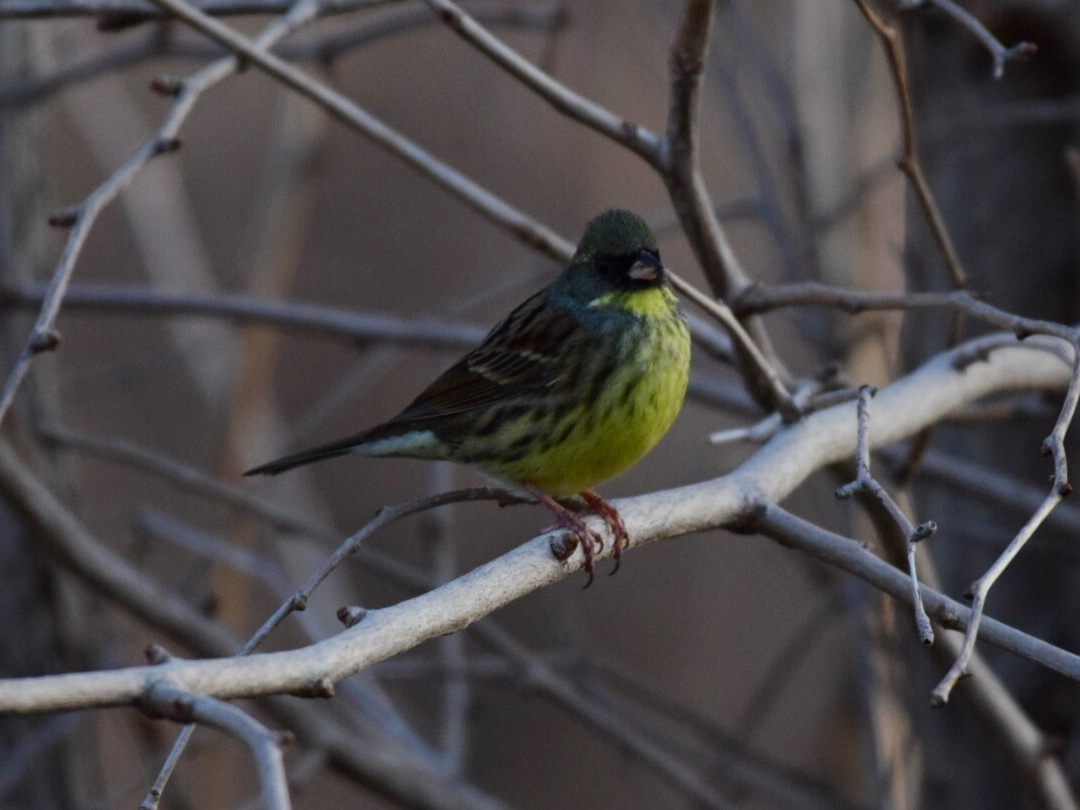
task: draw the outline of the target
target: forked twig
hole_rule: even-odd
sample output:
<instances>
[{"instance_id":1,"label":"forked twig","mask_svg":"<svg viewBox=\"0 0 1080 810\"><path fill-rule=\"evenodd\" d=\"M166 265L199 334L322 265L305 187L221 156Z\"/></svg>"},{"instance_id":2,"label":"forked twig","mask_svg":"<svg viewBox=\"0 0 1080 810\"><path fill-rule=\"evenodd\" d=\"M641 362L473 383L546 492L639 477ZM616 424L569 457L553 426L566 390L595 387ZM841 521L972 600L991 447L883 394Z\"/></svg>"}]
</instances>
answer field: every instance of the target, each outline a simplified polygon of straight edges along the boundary
<instances>
[{"instance_id":1,"label":"forked twig","mask_svg":"<svg viewBox=\"0 0 1080 810\"><path fill-rule=\"evenodd\" d=\"M177 98L166 120L154 135L125 163L75 207L54 214L50 221L54 225L73 228L45 293L41 309L24 346L0 391L0 423L4 419L24 378L37 354L55 349L60 341L55 324L77 260L88 235L101 211L127 187L141 169L155 157L175 151L179 146L178 131L202 93L238 69L239 62L235 55L229 55L205 68L177 87ZM268 47L292 30L314 18L318 9L317 0L298 0L286 16L269 26L258 39L256 47Z\"/></svg>"},{"instance_id":2,"label":"forked twig","mask_svg":"<svg viewBox=\"0 0 1080 810\"><path fill-rule=\"evenodd\" d=\"M971 32L990 53L993 61L993 75L996 80L1003 77L1006 64L1011 61L1018 61L1029 57L1039 49L1034 43L1022 41L1010 47L1005 46L973 15L951 0L906 0L900 7L904 9L915 8L932 5L940 9Z\"/></svg>"},{"instance_id":3,"label":"forked twig","mask_svg":"<svg viewBox=\"0 0 1080 810\"><path fill-rule=\"evenodd\" d=\"M973 583L969 591L972 601L972 617L966 629L962 646L956 660L931 694L931 705L938 706L946 704L956 683L967 674L969 665L989 591L1062 499L1071 493L1073 488L1068 479L1067 459L1064 446L1064 438L1074 416L1080 396L1080 336L1073 336L1073 371L1066 398L1053 430L1042 444L1043 454L1053 456L1055 471L1052 489L1029 519L987 571Z\"/></svg>"},{"instance_id":4,"label":"forked twig","mask_svg":"<svg viewBox=\"0 0 1080 810\"><path fill-rule=\"evenodd\" d=\"M272 732L243 710L223 701L185 691L163 682L157 682L150 686L138 704L149 717L169 719L187 724L185 730L193 728L195 723L209 725L237 739L250 749L254 758L265 804L268 810L287 810L291 807L281 748L291 740L291 733Z\"/></svg>"},{"instance_id":5,"label":"forked twig","mask_svg":"<svg viewBox=\"0 0 1080 810\"><path fill-rule=\"evenodd\" d=\"M947 265L955 289L965 289L968 284L968 278L925 176L918 155L916 129L902 32L898 26L888 23L872 8L868 0L855 0L860 10L883 44L896 90L902 123L903 152L897 165L911 183Z\"/></svg>"},{"instance_id":6,"label":"forked twig","mask_svg":"<svg viewBox=\"0 0 1080 810\"><path fill-rule=\"evenodd\" d=\"M527 502L523 497L497 487L479 487L440 493L413 501L382 509L376 517L358 531L346 539L263 624L236 653L237 657L250 655L291 612L304 610L312 593L337 566L369 537L386 526L404 517L447 504L480 500L496 500L503 504ZM156 807L171 772L191 737L194 727L188 725L175 742L149 794L140 806L140 810L151 810ZM330 697L334 691L333 683L327 679L310 685L310 694Z\"/></svg>"},{"instance_id":7,"label":"forked twig","mask_svg":"<svg viewBox=\"0 0 1080 810\"><path fill-rule=\"evenodd\" d=\"M915 552L916 544L932 535L937 527L932 520L915 527L884 488L872 475L870 469L869 434L869 403L876 391L871 385L860 388L858 405L857 474L856 479L837 489L835 494L839 498L849 498L858 493L865 493L877 499L900 528L906 538L908 569L916 627L921 642L926 645L933 644L934 632L923 604L916 567Z\"/></svg>"},{"instance_id":8,"label":"forked twig","mask_svg":"<svg viewBox=\"0 0 1080 810\"><path fill-rule=\"evenodd\" d=\"M698 126L697 122L701 82L714 9L713 0L690 0L672 50L672 94L666 133L662 139L645 129L618 116L571 90L521 56L450 0L425 0L456 33L562 113L633 151L657 171L667 185L676 212L715 293L723 296L749 283L720 224L699 169L697 159ZM769 403L790 419L796 416L774 360L764 331L756 328L754 338L725 305L704 294L680 277L672 274L673 286L719 320L730 333L754 375L755 388L767 390Z\"/></svg>"},{"instance_id":9,"label":"forked twig","mask_svg":"<svg viewBox=\"0 0 1080 810\"><path fill-rule=\"evenodd\" d=\"M1040 506L995 562L971 587L972 611L959 654L948 672L931 693L931 705L940 706L946 704L956 683L968 673L968 667L983 616L986 599L990 589L1053 509L1064 497L1056 491L1049 494Z\"/></svg>"}]
</instances>

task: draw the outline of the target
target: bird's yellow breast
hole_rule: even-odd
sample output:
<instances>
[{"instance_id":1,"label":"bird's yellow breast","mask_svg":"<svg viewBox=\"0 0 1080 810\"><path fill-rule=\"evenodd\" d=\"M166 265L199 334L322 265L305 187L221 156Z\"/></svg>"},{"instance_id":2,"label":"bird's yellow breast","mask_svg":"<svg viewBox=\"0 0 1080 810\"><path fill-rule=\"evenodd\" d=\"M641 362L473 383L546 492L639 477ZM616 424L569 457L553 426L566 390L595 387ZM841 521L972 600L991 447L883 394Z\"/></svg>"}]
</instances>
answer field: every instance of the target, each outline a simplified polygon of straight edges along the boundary
<instances>
[{"instance_id":1,"label":"bird's yellow breast","mask_svg":"<svg viewBox=\"0 0 1080 810\"><path fill-rule=\"evenodd\" d=\"M594 401L582 403L563 416L514 428L536 432L538 439L528 455L510 464L491 465L491 471L511 480L531 484L557 497L566 497L588 489L629 469L653 448L671 427L682 407L689 377L690 353L689 329L677 310L674 294L664 287L641 291L609 293L593 305L618 308L636 314L635 326L622 338L617 360L605 366L598 359L596 372L604 374Z\"/></svg>"}]
</instances>

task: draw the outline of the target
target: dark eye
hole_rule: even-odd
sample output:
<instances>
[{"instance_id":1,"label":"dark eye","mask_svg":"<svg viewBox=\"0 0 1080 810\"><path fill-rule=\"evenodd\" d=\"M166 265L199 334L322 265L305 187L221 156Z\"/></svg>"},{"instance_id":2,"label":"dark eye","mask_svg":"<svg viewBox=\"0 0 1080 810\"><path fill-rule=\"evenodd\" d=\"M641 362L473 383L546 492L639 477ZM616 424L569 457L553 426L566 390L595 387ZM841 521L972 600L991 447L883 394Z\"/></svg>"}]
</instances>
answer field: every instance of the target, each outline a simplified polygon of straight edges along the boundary
<instances>
[{"instance_id":1,"label":"dark eye","mask_svg":"<svg viewBox=\"0 0 1080 810\"><path fill-rule=\"evenodd\" d=\"M602 273L609 276L619 278L627 275L637 258L635 254L601 254L596 257L595 262L598 270Z\"/></svg>"}]
</instances>

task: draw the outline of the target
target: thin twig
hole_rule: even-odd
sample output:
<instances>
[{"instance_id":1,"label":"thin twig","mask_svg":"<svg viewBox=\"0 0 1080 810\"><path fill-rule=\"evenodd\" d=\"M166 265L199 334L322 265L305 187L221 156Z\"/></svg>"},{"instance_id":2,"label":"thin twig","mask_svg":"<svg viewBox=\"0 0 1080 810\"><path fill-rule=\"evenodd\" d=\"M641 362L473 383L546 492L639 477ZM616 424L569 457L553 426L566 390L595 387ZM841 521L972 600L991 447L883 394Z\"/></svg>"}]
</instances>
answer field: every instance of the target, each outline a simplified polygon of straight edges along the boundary
<instances>
[{"instance_id":1,"label":"thin twig","mask_svg":"<svg viewBox=\"0 0 1080 810\"><path fill-rule=\"evenodd\" d=\"M750 282L717 217L699 165L699 132L698 122L702 82L715 10L715 0L687 0L680 25L671 49L671 97L662 154L662 175L680 223L716 297L724 300ZM773 349L768 335L760 322L752 321L745 327L735 319L726 305L715 309L715 302L678 278L672 278L676 288L720 319L728 329L740 350L740 358L752 392L770 407L777 409L787 419L798 418L782 380L787 374Z\"/></svg>"},{"instance_id":2,"label":"thin twig","mask_svg":"<svg viewBox=\"0 0 1080 810\"><path fill-rule=\"evenodd\" d=\"M507 633L494 625L485 623L477 626L477 633L522 669L522 677L528 690L536 690L592 727L600 734L622 746L700 805L721 810L733 810L734 806L682 760L634 729L613 713L604 709L548 664Z\"/></svg>"},{"instance_id":3,"label":"thin twig","mask_svg":"<svg viewBox=\"0 0 1080 810\"><path fill-rule=\"evenodd\" d=\"M839 309L854 315L867 311L947 308L952 309L1014 333L1021 340L1035 334L1046 334L1072 342L1078 334L1076 329L1056 322L1019 316L988 303L966 290L937 293L880 293L840 288L815 282L801 282L775 286L758 283L750 285L734 296L731 302L732 309L740 315L762 313L777 309L798 306L819 306Z\"/></svg>"},{"instance_id":4,"label":"thin twig","mask_svg":"<svg viewBox=\"0 0 1080 810\"><path fill-rule=\"evenodd\" d=\"M166 787L197 727L195 723L189 723L183 726L169 753L160 768L151 787L139 806L139 810L155 810L159 807L160 801Z\"/></svg>"},{"instance_id":5,"label":"thin twig","mask_svg":"<svg viewBox=\"0 0 1080 810\"><path fill-rule=\"evenodd\" d=\"M176 150L180 143L176 134L202 92L237 71L239 63L235 56L229 56L200 71L180 86L177 99L165 121L155 134L130 158L78 205L54 216L54 224L73 227L44 296L41 309L26 342L0 392L0 423L4 418L36 354L57 348L60 338L55 329L55 322L84 243L100 212L126 188L142 168L154 158ZM267 28L254 47L267 47L297 27L313 19L317 11L316 0L299 0L291 6L287 15Z\"/></svg>"},{"instance_id":6,"label":"thin twig","mask_svg":"<svg viewBox=\"0 0 1080 810\"><path fill-rule=\"evenodd\" d=\"M0 19L31 19L92 16L124 21L125 25L132 25L142 21L159 20L165 16L150 3L142 0L5 0L0 6ZM295 4L295 0L201 0L198 6L203 13L215 16L254 15L281 15L287 13ZM319 15L348 13L385 4L394 0L319 0Z\"/></svg>"},{"instance_id":7,"label":"thin twig","mask_svg":"<svg viewBox=\"0 0 1080 810\"><path fill-rule=\"evenodd\" d=\"M267 810L287 810L291 807L281 748L292 738L290 734L272 732L242 710L223 701L185 691L163 682L152 684L139 701L140 708L151 717L163 717L187 724L198 723L211 726L233 737L248 747L253 757Z\"/></svg>"},{"instance_id":8,"label":"thin twig","mask_svg":"<svg viewBox=\"0 0 1080 810\"><path fill-rule=\"evenodd\" d=\"M357 312L319 304L266 300L240 294L218 292L209 294L167 291L139 285L70 285L64 300L65 311L141 317L170 316L220 319L239 324L262 325L326 336L351 342L387 341L402 345L435 348L467 349L476 345L488 331L482 326L434 318L400 318L381 314ZM36 307L44 300L47 290L42 284L0 285L0 309Z\"/></svg>"},{"instance_id":9,"label":"thin twig","mask_svg":"<svg viewBox=\"0 0 1080 810\"><path fill-rule=\"evenodd\" d=\"M993 61L993 75L995 79L1002 79L1007 62L1027 59L1039 49L1031 42L1022 41L1010 47L1005 46L973 15L951 0L907 0L900 5L901 9L915 8L931 5L935 6L951 17L972 33L985 48L989 51Z\"/></svg>"},{"instance_id":10,"label":"thin twig","mask_svg":"<svg viewBox=\"0 0 1080 810\"><path fill-rule=\"evenodd\" d=\"M1061 496L1069 495L1073 488L1068 479L1067 458L1064 442L1066 433L1074 417L1080 397L1080 332L1074 338L1074 354L1072 378L1061 410L1051 434L1043 441L1042 450L1044 455L1052 456L1054 463L1054 491Z\"/></svg>"},{"instance_id":11,"label":"thin twig","mask_svg":"<svg viewBox=\"0 0 1080 810\"><path fill-rule=\"evenodd\" d=\"M128 466L150 474L183 488L185 492L223 503L239 512L270 524L272 528L285 533L312 538L327 544L340 542L340 533L300 515L268 498L252 494L249 490L229 484L196 468L149 448L126 440L85 434L62 426L44 426L38 429L39 436L49 446L65 448L89 456ZM431 586L431 580L414 567L375 548L361 545L356 554L359 561L410 589L423 590Z\"/></svg>"},{"instance_id":12,"label":"thin twig","mask_svg":"<svg viewBox=\"0 0 1080 810\"><path fill-rule=\"evenodd\" d=\"M919 466L919 477L939 483L956 491L963 497L986 499L998 506L1002 506L1029 515L1039 508L1046 495L1045 489L1000 471L988 469L985 465L930 449ZM1080 535L1080 506L1071 502L1065 502L1052 512L1046 521L1069 538ZM891 464L899 459L897 454L889 454ZM1070 540L1070 548L1074 547Z\"/></svg>"},{"instance_id":13,"label":"thin twig","mask_svg":"<svg viewBox=\"0 0 1080 810\"><path fill-rule=\"evenodd\" d=\"M355 552L366 539L389 524L409 515L450 503L493 499L503 503L520 502L513 494L499 488L483 487L442 493L381 510L378 516L344 541L298 589L280 604L278 608L240 648L235 657L243 657L252 654L271 632L293 612L305 610L313 590L349 555ZM307 696L332 697L335 684L330 679L317 678L305 685L304 692ZM165 763L171 770L191 737L190 733L178 737ZM160 796L168 777L158 776L150 796Z\"/></svg>"},{"instance_id":14,"label":"thin twig","mask_svg":"<svg viewBox=\"0 0 1080 810\"><path fill-rule=\"evenodd\" d=\"M814 556L825 551L833 564L856 575L912 608L915 604L908 577L861 547L852 539L837 535L787 512L778 506L766 504L755 516L747 528L769 536L787 546L803 550L817 549ZM965 630L973 624L974 618L972 609L924 586L920 586L921 597L928 615L940 626L950 629ZM977 627L978 636L986 642L998 633L990 627L1002 629L1008 626L983 615Z\"/></svg>"},{"instance_id":15,"label":"thin twig","mask_svg":"<svg viewBox=\"0 0 1080 810\"><path fill-rule=\"evenodd\" d=\"M972 600L972 619L965 633L964 640L955 662L931 694L931 705L939 706L947 703L953 689L960 678L967 674L986 600L992 587L1059 503L1072 492L1073 487L1068 480L1067 458L1064 446L1065 434L1074 416L1080 396L1080 351L1076 351L1080 344L1074 343L1074 355L1073 372L1064 403L1053 430L1043 443L1044 455L1053 455L1055 471L1051 492L1046 496L1038 508L986 572L974 582L970 589Z\"/></svg>"},{"instance_id":16,"label":"thin twig","mask_svg":"<svg viewBox=\"0 0 1080 810\"><path fill-rule=\"evenodd\" d=\"M798 418L798 410L777 371L731 311L726 303L710 298L676 274L669 273L673 286L681 293L710 314L717 318L726 329L739 349L740 355L746 359L754 371L759 386L765 386L770 393L769 400L788 422Z\"/></svg>"},{"instance_id":17,"label":"thin twig","mask_svg":"<svg viewBox=\"0 0 1080 810\"><path fill-rule=\"evenodd\" d=\"M870 386L864 386L860 389L857 413L857 476L855 480L837 489L835 494L839 498L849 498L859 493L864 493L878 500L906 537L909 577L917 632L922 643L928 645L933 644L934 634L930 621L923 606L916 567L915 554L916 544L930 536L937 528L931 521L915 527L884 488L873 476L870 469L869 412L869 403L876 391Z\"/></svg>"},{"instance_id":18,"label":"thin twig","mask_svg":"<svg viewBox=\"0 0 1080 810\"><path fill-rule=\"evenodd\" d=\"M521 56L489 31L468 13L450 0L424 0L451 29L561 113L633 151L655 168L662 168L662 143L660 138L646 129L622 118L568 88Z\"/></svg>"},{"instance_id":19,"label":"thin twig","mask_svg":"<svg viewBox=\"0 0 1080 810\"><path fill-rule=\"evenodd\" d=\"M945 260L955 289L965 289L968 284L968 276L959 257L933 194L925 177L918 154L916 130L902 31L898 26L887 23L871 6L868 0L854 0L883 44L896 90L902 125L903 153L898 165L911 184Z\"/></svg>"},{"instance_id":20,"label":"thin twig","mask_svg":"<svg viewBox=\"0 0 1080 810\"><path fill-rule=\"evenodd\" d=\"M931 694L931 704L938 707L947 703L954 687L959 680L968 673L968 664L973 652L980 625L984 620L984 606L990 589L1050 513L1063 497L1059 492L1051 492L994 563L970 588L972 599L971 614L966 627L963 644L953 665Z\"/></svg>"},{"instance_id":21,"label":"thin twig","mask_svg":"<svg viewBox=\"0 0 1080 810\"><path fill-rule=\"evenodd\" d=\"M23 516L52 559L75 573L80 581L138 619L175 638L204 657L230 657L242 643L232 633L162 587L121 556L104 546L36 477L5 443L0 442L0 492ZM325 749L332 766L356 782L375 789L401 804L457 810L464 807L503 810L506 806L457 777L452 779L386 734L367 745L358 744L356 734L342 723L339 717L307 702L302 707L293 699L272 699L269 704L285 726L296 730L311 745ZM161 680L164 667L147 668L152 680ZM296 686L310 688L313 678Z\"/></svg>"},{"instance_id":22,"label":"thin twig","mask_svg":"<svg viewBox=\"0 0 1080 810\"><path fill-rule=\"evenodd\" d=\"M723 299L747 283L749 279L734 254L718 221L699 169L698 122L702 81L715 9L715 0L688 0L671 52L671 94L667 126L663 144L663 176L681 225L697 255L714 293Z\"/></svg>"},{"instance_id":23,"label":"thin twig","mask_svg":"<svg viewBox=\"0 0 1080 810\"><path fill-rule=\"evenodd\" d=\"M739 442L765 443L784 427L787 423L779 411L775 411L753 425L714 432L708 436L710 444L717 445ZM797 388L791 398L792 406L802 413L815 395L820 391L821 385L818 381L810 381Z\"/></svg>"},{"instance_id":24,"label":"thin twig","mask_svg":"<svg viewBox=\"0 0 1080 810\"><path fill-rule=\"evenodd\" d=\"M447 165L345 97L268 50L261 42L251 40L182 0L150 0L155 4L320 106L336 119L393 154L473 209L541 252L560 261L566 261L574 252L573 246L549 229L527 216L460 172Z\"/></svg>"},{"instance_id":25,"label":"thin twig","mask_svg":"<svg viewBox=\"0 0 1080 810\"><path fill-rule=\"evenodd\" d=\"M58 93L110 73L148 61L169 57L204 60L221 58L228 51L196 34L181 38L173 27L159 24L152 27L142 40L98 51L42 75L0 87L0 108L23 106L45 100ZM308 37L304 41L284 43L275 52L291 61L306 61L329 66L346 53L387 38L421 29L439 23L425 8L413 4L400 4L350 24L343 24L322 35ZM544 31L558 30L566 21L565 11L560 3L508 4L500 0L496 2L470 2L467 7L476 19L492 26ZM147 3L146 8L158 19L161 14ZM6 6L0 3L0 20ZM335 11L320 5L329 15Z\"/></svg>"}]
</instances>

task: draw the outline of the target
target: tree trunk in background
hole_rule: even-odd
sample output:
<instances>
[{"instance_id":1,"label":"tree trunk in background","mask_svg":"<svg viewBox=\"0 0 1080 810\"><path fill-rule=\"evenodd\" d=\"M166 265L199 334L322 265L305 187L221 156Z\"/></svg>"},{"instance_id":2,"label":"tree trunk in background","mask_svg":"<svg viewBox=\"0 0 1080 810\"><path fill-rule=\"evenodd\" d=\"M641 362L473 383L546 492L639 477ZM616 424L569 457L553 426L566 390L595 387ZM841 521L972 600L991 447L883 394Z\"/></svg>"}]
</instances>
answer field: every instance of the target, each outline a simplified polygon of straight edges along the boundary
<instances>
[{"instance_id":1,"label":"tree trunk in background","mask_svg":"<svg viewBox=\"0 0 1080 810\"><path fill-rule=\"evenodd\" d=\"M989 292L991 302L1028 316L1075 322L1079 315L1080 209L1065 154L1080 144L1080 129L1074 113L1051 123L1033 118L1033 105L1049 106L1080 93L1080 6L1074 3L977 2L965 4L1007 47L1025 39L1038 45L1038 53L1028 62L1008 64L1003 80L993 80L990 56L965 29L932 8L924 8L904 20L924 167L976 292ZM915 706L926 750L925 807L1013 808L1025 806L1015 778L974 719L962 684L944 711ZM1067 649L1080 649L1080 573L1076 561L1076 540L1043 528L990 594L986 612ZM927 548L938 560L948 593L961 594L989 565L1024 522L1024 515L993 507L988 500L922 488L919 493L917 519L935 519L942 529ZM968 430L960 426L935 430L931 446L1048 490L1053 465L1038 454L1041 440L1051 431L1059 402L1042 418L1026 418L1006 431ZM1077 690L1061 688L1058 676L982 645L980 649L1043 731L1061 740L1063 765L1074 775L1080 755ZM950 285L943 261L914 198L909 195L907 263L915 290L946 290ZM907 320L907 367L943 348L948 338L948 321L935 314ZM922 702L943 671L933 670L912 697Z\"/></svg>"}]
</instances>

